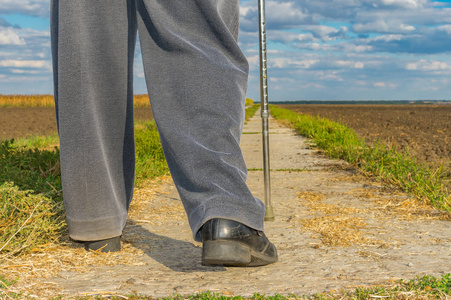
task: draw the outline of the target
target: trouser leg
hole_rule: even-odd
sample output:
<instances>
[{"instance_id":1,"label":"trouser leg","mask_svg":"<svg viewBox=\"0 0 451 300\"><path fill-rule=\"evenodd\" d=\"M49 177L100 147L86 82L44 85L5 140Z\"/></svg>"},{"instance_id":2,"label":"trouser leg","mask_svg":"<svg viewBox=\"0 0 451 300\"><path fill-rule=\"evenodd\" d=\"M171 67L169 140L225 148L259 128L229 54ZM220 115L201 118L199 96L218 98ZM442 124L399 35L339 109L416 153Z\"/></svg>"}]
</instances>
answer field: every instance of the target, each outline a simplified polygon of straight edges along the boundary
<instances>
[{"instance_id":1,"label":"trouser leg","mask_svg":"<svg viewBox=\"0 0 451 300\"><path fill-rule=\"evenodd\" d=\"M246 184L247 171L239 145L244 121L244 105L248 73L248 63L237 44L239 11L238 0L216 0L212 1L198 0L137 0L140 40L143 57L145 73L155 120L158 126L163 147L170 170L186 210L194 236L199 241L198 231L204 222L212 218L223 218L235 220L259 230L263 230L264 206L260 200L254 198Z\"/></svg>"},{"instance_id":2,"label":"trouser leg","mask_svg":"<svg viewBox=\"0 0 451 300\"><path fill-rule=\"evenodd\" d=\"M51 32L55 82L55 98L60 144L63 191L70 237L76 240L93 240L104 239L120 235L125 224L129 205L132 197L134 176L134 164L132 68L136 34L136 11L133 0L114 1L108 0L52 0Z\"/></svg>"}]
</instances>

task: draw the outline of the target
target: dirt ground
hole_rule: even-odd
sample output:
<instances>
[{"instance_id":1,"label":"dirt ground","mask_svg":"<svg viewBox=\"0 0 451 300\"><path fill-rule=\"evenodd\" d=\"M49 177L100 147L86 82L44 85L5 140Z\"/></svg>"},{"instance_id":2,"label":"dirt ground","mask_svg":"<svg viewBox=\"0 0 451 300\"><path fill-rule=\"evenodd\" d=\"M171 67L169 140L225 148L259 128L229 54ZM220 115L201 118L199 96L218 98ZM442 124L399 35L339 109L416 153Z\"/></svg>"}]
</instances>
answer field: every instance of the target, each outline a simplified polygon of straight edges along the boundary
<instances>
[{"instance_id":1,"label":"dirt ground","mask_svg":"<svg viewBox=\"0 0 451 300\"><path fill-rule=\"evenodd\" d=\"M55 108L27 108L9 107L7 108L0 108L0 140L32 136L33 135L44 135L56 133L57 129L55 115ZM134 112L135 120L153 119L152 113L150 108L135 108Z\"/></svg>"},{"instance_id":2,"label":"dirt ground","mask_svg":"<svg viewBox=\"0 0 451 300\"><path fill-rule=\"evenodd\" d=\"M122 238L123 252L107 254L88 253L72 244L55 247L50 245L25 257L6 260L0 263L0 273L10 278L18 278L18 282L9 291L22 291L40 299L61 295L65 298L78 295L123 296L132 293L161 297L177 294L193 294L208 290L219 294L251 296L255 292L267 295L309 295L320 292L338 293L342 290L375 285L391 285L398 279L411 279L428 274L439 277L451 272L451 214L441 212L381 183L364 177L344 162L325 157L306 139L297 135L291 129L270 120L270 140L272 201L276 220L265 224L266 232L278 249L280 261L271 265L254 268L227 268L219 266L202 266L201 261L201 244L193 241L182 205L172 181L167 177L135 191L130 216ZM263 199L261 124L258 113L245 126L241 144L249 172L247 183L256 197Z\"/></svg>"},{"instance_id":3,"label":"dirt ground","mask_svg":"<svg viewBox=\"0 0 451 300\"><path fill-rule=\"evenodd\" d=\"M436 166L443 163L451 173L451 105L327 105L279 105L285 108L306 114L324 117L346 125L354 130L359 137L372 144L381 141L389 147L395 146L398 151L406 149L421 161Z\"/></svg>"}]
</instances>

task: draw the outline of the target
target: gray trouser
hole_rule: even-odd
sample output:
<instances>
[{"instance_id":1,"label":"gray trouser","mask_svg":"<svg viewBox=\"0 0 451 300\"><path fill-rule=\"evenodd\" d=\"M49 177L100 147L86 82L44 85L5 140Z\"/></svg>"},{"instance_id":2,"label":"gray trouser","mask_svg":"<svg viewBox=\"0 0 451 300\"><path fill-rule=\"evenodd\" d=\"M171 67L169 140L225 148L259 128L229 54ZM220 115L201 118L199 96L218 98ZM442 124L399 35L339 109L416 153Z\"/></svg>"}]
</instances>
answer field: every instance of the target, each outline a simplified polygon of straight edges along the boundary
<instances>
[{"instance_id":1,"label":"gray trouser","mask_svg":"<svg viewBox=\"0 0 451 300\"><path fill-rule=\"evenodd\" d=\"M237 44L239 11L238 0L52 0L51 24L56 110L60 143L63 190L70 236L76 240L99 240L121 235L133 193L135 156L134 152L132 68L138 26L145 73L152 108L169 168L185 208L194 238L199 241L199 228L211 218L224 218L238 221L258 230L263 230L264 204L252 195L245 183L247 172L239 145L244 118L244 99L247 87L248 63Z\"/></svg>"}]
</instances>

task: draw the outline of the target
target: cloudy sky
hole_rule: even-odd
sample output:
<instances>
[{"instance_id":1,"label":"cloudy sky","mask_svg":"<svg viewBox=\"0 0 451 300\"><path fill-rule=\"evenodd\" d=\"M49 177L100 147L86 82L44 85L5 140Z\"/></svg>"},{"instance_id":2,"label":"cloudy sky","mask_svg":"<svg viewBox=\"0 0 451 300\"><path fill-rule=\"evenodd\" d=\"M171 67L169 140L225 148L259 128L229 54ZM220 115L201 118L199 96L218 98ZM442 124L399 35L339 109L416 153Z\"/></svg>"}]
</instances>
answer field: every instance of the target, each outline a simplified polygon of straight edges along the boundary
<instances>
[{"instance_id":1,"label":"cloudy sky","mask_svg":"<svg viewBox=\"0 0 451 300\"><path fill-rule=\"evenodd\" d=\"M451 1L407 0L266 0L267 17L269 92L271 101L300 100L330 100L341 99L361 100L383 99L451 99ZM49 33L49 0L0 0L0 94L24 94L53 93ZM241 0L241 27L240 44L250 63L251 69L248 97L259 100L258 31L258 15L257 0ZM137 52L135 62L135 93L145 93L145 88L140 53Z\"/></svg>"}]
</instances>

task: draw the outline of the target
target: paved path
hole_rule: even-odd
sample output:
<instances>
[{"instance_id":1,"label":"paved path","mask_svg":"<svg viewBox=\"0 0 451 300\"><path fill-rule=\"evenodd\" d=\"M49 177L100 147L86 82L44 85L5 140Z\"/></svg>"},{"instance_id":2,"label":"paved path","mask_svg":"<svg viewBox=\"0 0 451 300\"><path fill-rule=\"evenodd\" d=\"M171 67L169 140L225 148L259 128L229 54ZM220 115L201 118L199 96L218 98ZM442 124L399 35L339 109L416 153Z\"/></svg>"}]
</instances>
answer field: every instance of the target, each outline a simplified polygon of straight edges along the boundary
<instances>
[{"instance_id":1,"label":"paved path","mask_svg":"<svg viewBox=\"0 0 451 300\"><path fill-rule=\"evenodd\" d=\"M266 233L278 248L280 261L272 265L255 268L237 268L209 267L201 265L201 244L193 242L178 196L170 180L165 180L159 192L155 194L137 191L135 207L123 238L124 244L128 244L132 263L92 267L82 272L63 271L53 278L42 279L42 283L50 284L63 294L74 295L110 292L124 294L135 292L159 297L175 294L192 294L207 290L228 295L251 295L255 292L268 295L293 293L299 295L335 290L343 288L384 283L400 278L411 279L418 275L429 274L440 276L451 271L451 229L450 216L414 202L404 195L357 175L343 162L329 159L321 155L305 138L298 136L290 129L272 120L270 133L272 180L272 196L276 221L266 223ZM257 197L263 199L263 181L261 143L261 123L258 113L245 126L242 145L249 171L248 184Z\"/></svg>"}]
</instances>

